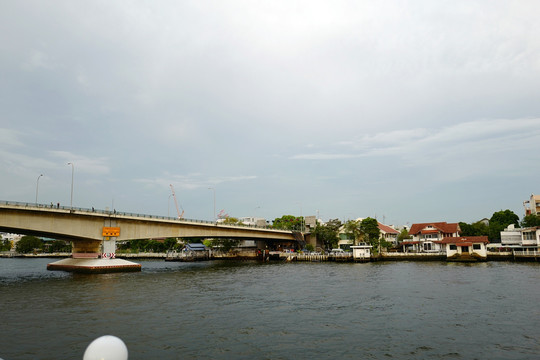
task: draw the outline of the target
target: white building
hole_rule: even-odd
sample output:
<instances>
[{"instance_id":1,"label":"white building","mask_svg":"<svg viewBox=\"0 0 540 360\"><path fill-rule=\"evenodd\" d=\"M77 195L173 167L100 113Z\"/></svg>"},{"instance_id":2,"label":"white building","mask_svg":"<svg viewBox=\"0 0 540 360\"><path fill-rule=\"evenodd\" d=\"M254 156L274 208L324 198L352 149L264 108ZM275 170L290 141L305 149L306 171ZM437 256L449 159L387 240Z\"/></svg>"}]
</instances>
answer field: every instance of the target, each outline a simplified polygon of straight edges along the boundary
<instances>
[{"instance_id":1,"label":"white building","mask_svg":"<svg viewBox=\"0 0 540 360\"><path fill-rule=\"evenodd\" d=\"M351 247L351 248L353 252L353 260L357 262L363 262L370 261L371 257L371 250L372 246L365 243L359 243L358 245L352 246Z\"/></svg>"},{"instance_id":2,"label":"white building","mask_svg":"<svg viewBox=\"0 0 540 360\"><path fill-rule=\"evenodd\" d=\"M470 236L468 237L447 237L439 242L444 245L446 249L447 259L455 261L466 261L487 260L487 250L486 245L489 243L488 236Z\"/></svg>"},{"instance_id":3,"label":"white building","mask_svg":"<svg viewBox=\"0 0 540 360\"><path fill-rule=\"evenodd\" d=\"M521 246L522 244L522 233L520 228L515 228L515 224L511 224L506 228L500 232L501 240L501 245L502 247L506 247Z\"/></svg>"},{"instance_id":4,"label":"white building","mask_svg":"<svg viewBox=\"0 0 540 360\"><path fill-rule=\"evenodd\" d=\"M416 223L412 225L409 231L409 235L412 236L412 240L402 242L403 250L405 252L424 252L433 253L445 251L445 246L441 242L444 238L453 237L459 237L461 230L458 223L435 222L433 223Z\"/></svg>"}]
</instances>

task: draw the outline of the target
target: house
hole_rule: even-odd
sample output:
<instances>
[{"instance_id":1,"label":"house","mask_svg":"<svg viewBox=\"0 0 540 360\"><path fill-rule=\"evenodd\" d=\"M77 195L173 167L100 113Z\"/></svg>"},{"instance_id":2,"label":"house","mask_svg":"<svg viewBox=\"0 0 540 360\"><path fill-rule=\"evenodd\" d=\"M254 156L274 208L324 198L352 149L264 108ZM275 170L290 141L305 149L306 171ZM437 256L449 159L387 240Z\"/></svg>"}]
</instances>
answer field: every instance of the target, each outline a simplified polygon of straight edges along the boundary
<instances>
[{"instance_id":1,"label":"house","mask_svg":"<svg viewBox=\"0 0 540 360\"><path fill-rule=\"evenodd\" d=\"M392 243L393 245L397 245L397 239L400 233L399 231L390 226L382 224L383 223L378 222L378 229L379 227L381 237L386 241Z\"/></svg>"},{"instance_id":2,"label":"house","mask_svg":"<svg viewBox=\"0 0 540 360\"><path fill-rule=\"evenodd\" d=\"M501 240L500 247L513 247L522 245L522 233L520 228L516 228L514 224L510 224L504 230L500 232Z\"/></svg>"},{"instance_id":3,"label":"house","mask_svg":"<svg viewBox=\"0 0 540 360\"><path fill-rule=\"evenodd\" d=\"M438 242L446 247L447 261L485 261L487 258L487 252L486 245L489 243L488 236L470 236L468 237L447 237Z\"/></svg>"},{"instance_id":4,"label":"house","mask_svg":"<svg viewBox=\"0 0 540 360\"><path fill-rule=\"evenodd\" d=\"M500 232L501 238L501 244L493 244L493 248L510 248L515 252L513 253L523 255L540 253L540 227L519 228L515 228L514 224L510 224L507 228Z\"/></svg>"},{"instance_id":5,"label":"house","mask_svg":"<svg viewBox=\"0 0 540 360\"><path fill-rule=\"evenodd\" d=\"M377 222L380 233L380 237L389 242L397 246L397 239L400 233L399 231L390 226ZM339 233L339 238L338 247L345 249L349 249L350 246L354 244L354 239L350 239L345 232L345 226L341 226ZM363 218L359 218L355 220L358 223L362 222Z\"/></svg>"},{"instance_id":6,"label":"house","mask_svg":"<svg viewBox=\"0 0 540 360\"><path fill-rule=\"evenodd\" d=\"M409 231L409 235L412 236L412 240L408 241L403 241L402 245L404 252L441 252L445 250L444 246L441 242L444 238L451 237L459 237L461 230L458 223L436 222L432 223L416 223L412 225Z\"/></svg>"}]
</instances>

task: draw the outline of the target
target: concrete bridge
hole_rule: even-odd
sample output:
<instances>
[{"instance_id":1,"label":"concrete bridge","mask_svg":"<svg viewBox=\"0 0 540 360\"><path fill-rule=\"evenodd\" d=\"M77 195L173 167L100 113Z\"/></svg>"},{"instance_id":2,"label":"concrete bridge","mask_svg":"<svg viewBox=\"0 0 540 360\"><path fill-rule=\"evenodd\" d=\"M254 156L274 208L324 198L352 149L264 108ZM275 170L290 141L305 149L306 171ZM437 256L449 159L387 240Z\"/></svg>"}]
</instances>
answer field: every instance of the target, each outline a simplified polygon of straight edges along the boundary
<instances>
[{"instance_id":1,"label":"concrete bridge","mask_svg":"<svg viewBox=\"0 0 540 360\"><path fill-rule=\"evenodd\" d=\"M0 201L0 232L7 232L48 237L73 242L72 259L96 259L100 257L114 257L116 250L116 242L140 239L183 238L228 238L261 240L267 242L304 242L304 234L283 230L278 230L266 228L217 224L212 222L182 219L175 218L90 209L74 208L40 204Z\"/></svg>"}]
</instances>

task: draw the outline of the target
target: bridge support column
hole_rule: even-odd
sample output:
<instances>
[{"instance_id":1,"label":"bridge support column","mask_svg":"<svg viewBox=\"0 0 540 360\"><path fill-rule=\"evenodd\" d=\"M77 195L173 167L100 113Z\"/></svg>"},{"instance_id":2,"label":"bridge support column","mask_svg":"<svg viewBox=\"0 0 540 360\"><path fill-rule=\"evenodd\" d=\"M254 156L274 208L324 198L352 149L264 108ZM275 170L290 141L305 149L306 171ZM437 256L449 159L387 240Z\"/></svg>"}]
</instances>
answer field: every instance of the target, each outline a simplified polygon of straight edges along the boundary
<instances>
[{"instance_id":1,"label":"bridge support column","mask_svg":"<svg viewBox=\"0 0 540 360\"><path fill-rule=\"evenodd\" d=\"M104 241L88 240L81 240L73 241L72 253L72 257L55 262L47 265L47 270L60 270L73 272L94 273L124 272L135 271L141 271L141 265L136 263L121 259L116 259L116 237L104 237Z\"/></svg>"}]
</instances>

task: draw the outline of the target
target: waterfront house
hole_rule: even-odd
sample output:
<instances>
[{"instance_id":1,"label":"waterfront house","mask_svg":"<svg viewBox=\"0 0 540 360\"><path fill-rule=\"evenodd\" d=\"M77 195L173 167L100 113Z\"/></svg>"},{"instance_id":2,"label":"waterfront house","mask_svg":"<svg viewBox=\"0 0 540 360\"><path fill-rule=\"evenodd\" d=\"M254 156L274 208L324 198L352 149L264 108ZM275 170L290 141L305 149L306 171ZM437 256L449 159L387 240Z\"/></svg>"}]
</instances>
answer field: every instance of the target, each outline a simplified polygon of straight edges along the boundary
<instances>
[{"instance_id":1,"label":"waterfront house","mask_svg":"<svg viewBox=\"0 0 540 360\"><path fill-rule=\"evenodd\" d=\"M397 245L397 239L400 233L399 231L390 226L382 224L383 223L378 222L378 229L379 227L381 237L386 241L392 243L394 246Z\"/></svg>"},{"instance_id":2,"label":"waterfront house","mask_svg":"<svg viewBox=\"0 0 540 360\"><path fill-rule=\"evenodd\" d=\"M470 261L487 260L487 252L486 245L489 243L488 236L469 236L467 237L447 237L438 242L443 245L444 245L446 249L447 259L450 261Z\"/></svg>"},{"instance_id":3,"label":"waterfront house","mask_svg":"<svg viewBox=\"0 0 540 360\"><path fill-rule=\"evenodd\" d=\"M400 233L399 231L390 226L377 222L380 233L380 237L396 246L397 244L397 239ZM345 226L343 225L339 231L339 238L338 247L345 249L353 248L350 246L354 244L354 239L350 239L345 232ZM359 218L355 220L357 223L361 223L364 218Z\"/></svg>"},{"instance_id":4,"label":"waterfront house","mask_svg":"<svg viewBox=\"0 0 540 360\"><path fill-rule=\"evenodd\" d=\"M413 238L409 241L403 241L402 245L404 252L441 252L445 250L444 246L441 242L444 238L451 237L459 237L461 230L458 223L435 222L433 223L416 223L412 225L409 231L409 235Z\"/></svg>"},{"instance_id":5,"label":"waterfront house","mask_svg":"<svg viewBox=\"0 0 540 360\"><path fill-rule=\"evenodd\" d=\"M540 227L516 228L514 224L510 224L507 228L500 232L501 238L501 244L493 244L494 249L501 248L512 249L515 255L537 255L540 251Z\"/></svg>"}]
</instances>

